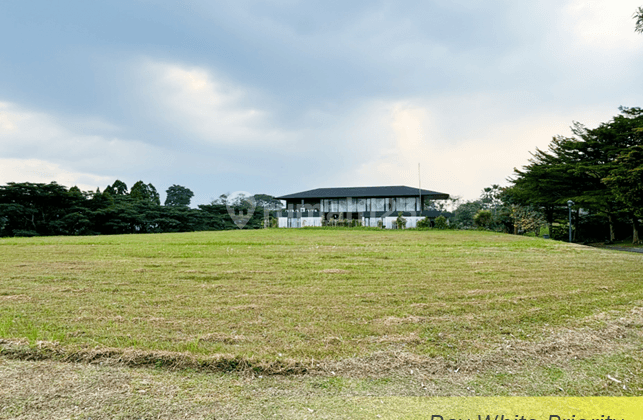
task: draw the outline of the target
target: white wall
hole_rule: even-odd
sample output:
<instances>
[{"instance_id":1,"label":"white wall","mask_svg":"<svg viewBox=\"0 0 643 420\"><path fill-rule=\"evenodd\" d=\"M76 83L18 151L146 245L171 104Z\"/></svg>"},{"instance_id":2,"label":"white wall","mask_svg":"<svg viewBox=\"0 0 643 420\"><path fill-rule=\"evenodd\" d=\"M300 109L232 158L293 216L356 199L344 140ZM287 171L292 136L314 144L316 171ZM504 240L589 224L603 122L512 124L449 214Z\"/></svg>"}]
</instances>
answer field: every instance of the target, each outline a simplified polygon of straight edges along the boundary
<instances>
[{"instance_id":1,"label":"white wall","mask_svg":"<svg viewBox=\"0 0 643 420\"><path fill-rule=\"evenodd\" d=\"M302 217L300 218L291 218L291 227L321 227L321 217ZM406 228L416 228L418 220L424 219L424 217L416 216L409 216L404 218L407 220ZM362 218L363 226L378 227L378 222L382 218ZM393 217L384 217L384 228L391 229L397 218L397 216ZM284 228L288 227L288 217L278 217L278 228ZM366 224L367 220L369 220L370 224Z\"/></svg>"},{"instance_id":2,"label":"white wall","mask_svg":"<svg viewBox=\"0 0 643 420\"><path fill-rule=\"evenodd\" d=\"M321 217L302 217L300 218L291 218L291 227L321 227ZM288 217L278 217L278 228L284 228L288 227Z\"/></svg>"},{"instance_id":3,"label":"white wall","mask_svg":"<svg viewBox=\"0 0 643 420\"><path fill-rule=\"evenodd\" d=\"M424 219L424 217L412 216L407 216L409 217L405 217L405 218L407 222L406 227L409 228L416 228L417 226L417 222L420 220ZM394 220L396 219L395 217Z\"/></svg>"},{"instance_id":4,"label":"white wall","mask_svg":"<svg viewBox=\"0 0 643 420\"><path fill-rule=\"evenodd\" d=\"M362 221L363 221L363 225L369 227L378 227L378 221L381 219L377 218L363 218Z\"/></svg>"}]
</instances>

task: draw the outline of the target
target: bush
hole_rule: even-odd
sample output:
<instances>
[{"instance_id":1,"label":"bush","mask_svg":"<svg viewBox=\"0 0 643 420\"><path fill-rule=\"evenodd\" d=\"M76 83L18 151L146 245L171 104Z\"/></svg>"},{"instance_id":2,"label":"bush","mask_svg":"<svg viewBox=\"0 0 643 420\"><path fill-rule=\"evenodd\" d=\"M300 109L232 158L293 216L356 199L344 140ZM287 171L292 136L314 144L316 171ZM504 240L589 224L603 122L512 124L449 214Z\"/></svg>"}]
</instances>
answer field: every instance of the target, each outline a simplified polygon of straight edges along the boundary
<instances>
[{"instance_id":1,"label":"bush","mask_svg":"<svg viewBox=\"0 0 643 420\"><path fill-rule=\"evenodd\" d=\"M447 219L444 216L440 215L435 220L435 228L438 229L447 229L448 227Z\"/></svg>"},{"instance_id":2,"label":"bush","mask_svg":"<svg viewBox=\"0 0 643 420\"><path fill-rule=\"evenodd\" d=\"M41 236L36 231L30 230L14 230L13 232L15 237L28 237Z\"/></svg>"},{"instance_id":3,"label":"bush","mask_svg":"<svg viewBox=\"0 0 643 420\"><path fill-rule=\"evenodd\" d=\"M418 220L416 226L419 229L427 229L431 228L431 223L429 219L425 217L425 218Z\"/></svg>"},{"instance_id":4,"label":"bush","mask_svg":"<svg viewBox=\"0 0 643 420\"><path fill-rule=\"evenodd\" d=\"M321 225L324 227L362 227L363 225L360 219L331 219L327 220L323 217Z\"/></svg>"},{"instance_id":5,"label":"bush","mask_svg":"<svg viewBox=\"0 0 643 420\"><path fill-rule=\"evenodd\" d=\"M546 226L546 222L544 216L541 212L530 206L512 205L511 212L511 216L513 220L514 226L518 234L523 234L528 232L539 233L541 227Z\"/></svg>"},{"instance_id":6,"label":"bush","mask_svg":"<svg viewBox=\"0 0 643 420\"><path fill-rule=\"evenodd\" d=\"M489 228L493 218L492 213L490 210L482 210L482 209L477 211L473 218L474 223L479 227L486 228L484 229Z\"/></svg>"},{"instance_id":7,"label":"bush","mask_svg":"<svg viewBox=\"0 0 643 420\"><path fill-rule=\"evenodd\" d=\"M396 225L398 229L404 229L406 228L407 220L402 216L402 212L399 212L396 221Z\"/></svg>"},{"instance_id":8,"label":"bush","mask_svg":"<svg viewBox=\"0 0 643 420\"><path fill-rule=\"evenodd\" d=\"M553 225L551 228L550 234L550 238L557 240L566 241L568 240L568 224L563 225L557 224L558 225Z\"/></svg>"},{"instance_id":9,"label":"bush","mask_svg":"<svg viewBox=\"0 0 643 420\"><path fill-rule=\"evenodd\" d=\"M478 211L482 209L482 204L480 200L477 200L472 202L466 202L461 204L455 209L454 216L452 220L456 228L463 229L469 229L474 228L474 217Z\"/></svg>"}]
</instances>

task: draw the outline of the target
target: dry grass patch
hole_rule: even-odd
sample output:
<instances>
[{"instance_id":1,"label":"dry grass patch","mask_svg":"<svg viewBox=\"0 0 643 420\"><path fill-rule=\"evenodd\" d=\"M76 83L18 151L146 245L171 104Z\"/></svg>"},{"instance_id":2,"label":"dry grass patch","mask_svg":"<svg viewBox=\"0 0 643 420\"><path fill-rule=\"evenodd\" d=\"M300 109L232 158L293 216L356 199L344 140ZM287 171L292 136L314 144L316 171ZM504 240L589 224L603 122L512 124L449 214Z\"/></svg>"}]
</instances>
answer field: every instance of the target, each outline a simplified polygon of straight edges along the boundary
<instances>
[{"instance_id":1,"label":"dry grass patch","mask_svg":"<svg viewBox=\"0 0 643 420\"><path fill-rule=\"evenodd\" d=\"M18 295L0 295L0 301L30 301L32 298L29 296L22 294Z\"/></svg>"},{"instance_id":2,"label":"dry grass patch","mask_svg":"<svg viewBox=\"0 0 643 420\"><path fill-rule=\"evenodd\" d=\"M182 353L163 351L147 351L132 349L110 348L101 347L97 348L82 348L64 347L56 342L39 341L32 345L24 341L0 340L0 353L3 357L20 360L52 360L65 362L78 363L121 365L129 367L154 367L159 368L215 372L231 372L273 375L294 375L306 373L309 367L291 359L286 359L270 361L247 359L230 354L218 354L199 357L187 352Z\"/></svg>"},{"instance_id":3,"label":"dry grass patch","mask_svg":"<svg viewBox=\"0 0 643 420\"><path fill-rule=\"evenodd\" d=\"M406 324L417 324L421 323L425 321L425 317L412 316L408 316L403 318L391 316L383 319L378 319L374 321L386 326Z\"/></svg>"},{"instance_id":4,"label":"dry grass patch","mask_svg":"<svg viewBox=\"0 0 643 420\"><path fill-rule=\"evenodd\" d=\"M214 342L218 342L228 344L238 344L243 342L250 341L246 337L238 335L231 335L216 333L212 334L207 334L196 339L199 341Z\"/></svg>"}]
</instances>

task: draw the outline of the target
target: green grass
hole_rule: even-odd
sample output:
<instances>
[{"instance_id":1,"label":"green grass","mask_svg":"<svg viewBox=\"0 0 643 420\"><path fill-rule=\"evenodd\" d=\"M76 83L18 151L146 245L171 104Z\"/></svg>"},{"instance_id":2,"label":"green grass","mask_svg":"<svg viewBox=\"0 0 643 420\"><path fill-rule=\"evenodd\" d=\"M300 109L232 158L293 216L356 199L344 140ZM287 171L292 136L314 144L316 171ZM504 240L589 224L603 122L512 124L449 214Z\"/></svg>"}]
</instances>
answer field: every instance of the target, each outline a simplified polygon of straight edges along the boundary
<instances>
[{"instance_id":1,"label":"green grass","mask_svg":"<svg viewBox=\"0 0 643 420\"><path fill-rule=\"evenodd\" d=\"M587 250L555 242L476 232L398 232L334 230L268 230L258 231L70 238L4 239L1 243L2 316L0 333L7 338L25 337L31 340L56 340L67 343L203 353L224 352L270 359L283 352L292 357L340 357L371 352L387 346L375 341L383 336L410 337L414 333L423 339L409 344L417 353L444 353L444 342L463 348L471 337L494 339L502 327L520 336L544 324L564 324L604 310L625 309L643 297L639 283L642 257Z\"/></svg>"},{"instance_id":2,"label":"green grass","mask_svg":"<svg viewBox=\"0 0 643 420\"><path fill-rule=\"evenodd\" d=\"M530 349L546 345L553 335L572 330L579 333L596 330L601 337L616 328L623 328L623 337L610 338L610 346L575 348L573 356L611 367L623 352L640 345L640 314L631 312L643 304L643 255L602 250L548 240L482 232L438 231L390 231L359 229L264 230L91 237L0 238L0 338L27 341L33 347L40 341L55 341L64 349L116 348L149 352L183 352L198 358L221 355L262 362L284 361L310 366L368 359L374 355L402 353L425 360L441 359L448 364L476 358L488 360L488 366L471 368L469 381L489 393L499 393L515 376L492 364L504 357L499 347ZM535 352L529 355L537 366L533 371L540 382L567 384L576 396L582 392L598 393L601 389L583 386L589 376L579 373L577 383L571 372L584 372L584 366L560 359L560 351L554 360ZM318 388L335 392L350 388L350 383L339 377L319 381ZM538 395L552 390L525 386L525 394ZM362 374L356 366L347 377Z\"/></svg>"}]
</instances>

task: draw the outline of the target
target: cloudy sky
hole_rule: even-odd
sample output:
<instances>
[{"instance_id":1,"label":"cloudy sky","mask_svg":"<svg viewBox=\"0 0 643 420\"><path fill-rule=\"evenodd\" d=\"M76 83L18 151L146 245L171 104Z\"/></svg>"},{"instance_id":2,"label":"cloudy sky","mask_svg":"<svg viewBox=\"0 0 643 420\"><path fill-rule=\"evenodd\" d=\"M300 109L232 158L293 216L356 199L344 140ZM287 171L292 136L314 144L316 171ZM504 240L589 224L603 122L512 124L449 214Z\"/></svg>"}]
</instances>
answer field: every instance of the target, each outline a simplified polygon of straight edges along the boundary
<instances>
[{"instance_id":1,"label":"cloudy sky","mask_svg":"<svg viewBox=\"0 0 643 420\"><path fill-rule=\"evenodd\" d=\"M0 2L0 182L55 182L88 190L102 189L118 178L130 185L139 180L153 184L162 195L174 183L194 190L193 204L206 203L226 192L242 191L280 195L324 186L417 185L420 162L422 187L474 200L486 185L505 184L514 167L524 166L535 147L546 147L553 135L569 135L572 120L594 126L618 114L618 106L643 106L643 35L635 33L632 15L642 0L438 1L307 1L285 0L185 1L113 0L109 2L28 0Z\"/></svg>"}]
</instances>

